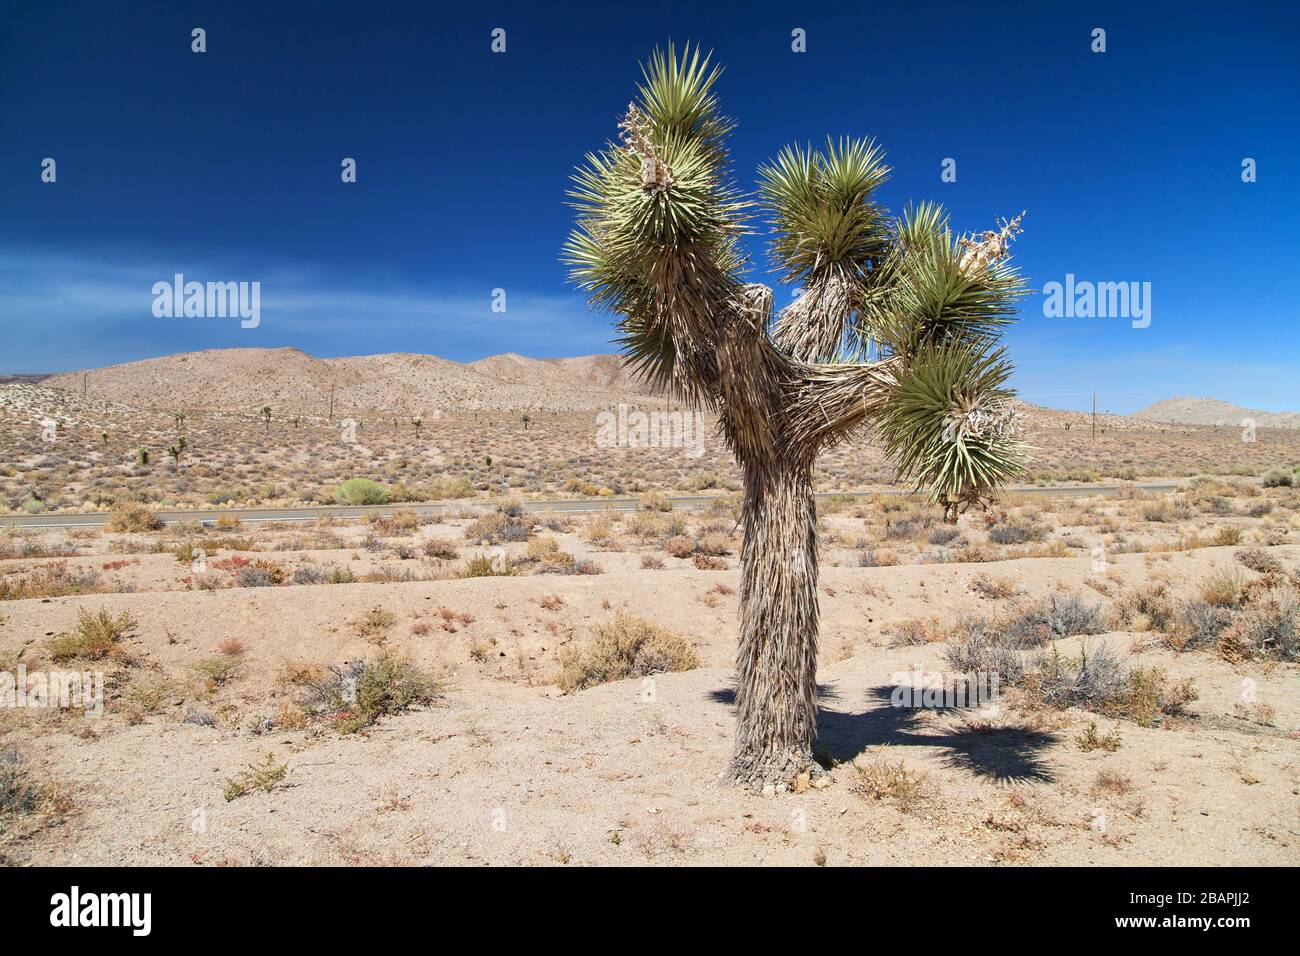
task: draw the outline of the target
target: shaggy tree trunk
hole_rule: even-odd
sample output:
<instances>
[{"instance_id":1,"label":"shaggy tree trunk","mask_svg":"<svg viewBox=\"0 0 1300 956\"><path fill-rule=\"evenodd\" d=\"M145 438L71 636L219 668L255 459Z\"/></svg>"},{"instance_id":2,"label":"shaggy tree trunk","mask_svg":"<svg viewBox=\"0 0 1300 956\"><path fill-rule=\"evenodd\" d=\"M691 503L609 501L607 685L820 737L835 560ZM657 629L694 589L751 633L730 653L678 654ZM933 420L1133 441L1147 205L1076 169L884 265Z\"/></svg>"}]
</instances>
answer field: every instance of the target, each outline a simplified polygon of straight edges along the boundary
<instances>
[{"instance_id":1,"label":"shaggy tree trunk","mask_svg":"<svg viewBox=\"0 0 1300 956\"><path fill-rule=\"evenodd\" d=\"M779 449L760 463L746 462L743 510L744 541L742 554L741 631L736 670L737 731L729 775L734 782L751 787L789 785L802 772L818 773L812 752L816 721L816 666L818 625L816 516L811 479L812 462Z\"/></svg>"}]
</instances>

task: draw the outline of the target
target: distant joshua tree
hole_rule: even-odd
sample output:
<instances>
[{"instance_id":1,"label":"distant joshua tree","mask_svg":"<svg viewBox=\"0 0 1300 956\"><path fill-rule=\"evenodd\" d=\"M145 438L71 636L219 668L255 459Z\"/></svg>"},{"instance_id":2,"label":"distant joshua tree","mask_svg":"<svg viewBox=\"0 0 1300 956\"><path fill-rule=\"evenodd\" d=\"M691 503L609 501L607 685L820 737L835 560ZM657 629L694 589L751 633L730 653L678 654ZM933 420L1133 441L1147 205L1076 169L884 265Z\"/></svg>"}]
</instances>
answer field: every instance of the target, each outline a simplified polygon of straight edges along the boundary
<instances>
[{"instance_id":1,"label":"distant joshua tree","mask_svg":"<svg viewBox=\"0 0 1300 956\"><path fill-rule=\"evenodd\" d=\"M528 430L531 420L531 416L525 413L522 417L522 421L525 430Z\"/></svg>"},{"instance_id":2,"label":"distant joshua tree","mask_svg":"<svg viewBox=\"0 0 1300 956\"><path fill-rule=\"evenodd\" d=\"M269 426L271 419L272 409L268 406L263 406L260 411L260 415L263 420L264 421L267 433L269 434Z\"/></svg>"},{"instance_id":3,"label":"distant joshua tree","mask_svg":"<svg viewBox=\"0 0 1300 956\"><path fill-rule=\"evenodd\" d=\"M174 445L169 446L168 453L172 458L175 467L179 467L179 461L187 448L187 440L184 436L180 436Z\"/></svg>"},{"instance_id":4,"label":"distant joshua tree","mask_svg":"<svg viewBox=\"0 0 1300 956\"><path fill-rule=\"evenodd\" d=\"M174 415L175 422L178 433L183 430L186 417L183 412L177 411Z\"/></svg>"},{"instance_id":5,"label":"distant joshua tree","mask_svg":"<svg viewBox=\"0 0 1300 956\"><path fill-rule=\"evenodd\" d=\"M728 777L743 786L780 787L822 773L812 754L816 720L817 540L812 469L819 453L870 425L904 478L927 492L949 522L1022 472L1024 455L1005 383L1012 368L997 340L1025 286L1005 258L1021 217L977 238L955 235L941 207L923 202L894 220L872 197L889 173L880 148L863 140L829 141L824 152L792 145L761 170L758 202L751 202L728 181L725 137L733 125L718 112L713 87L720 72L697 47L677 57L672 46L651 55L638 96L621 123L621 141L590 155L575 176L576 227L564 250L573 278L598 305L618 313L622 348L632 367L673 396L717 413L722 434L744 471L741 630L736 671L737 729ZM742 281L748 264L739 241L755 206L769 215L782 281L802 288L802 295L775 314L771 289Z\"/></svg>"},{"instance_id":6,"label":"distant joshua tree","mask_svg":"<svg viewBox=\"0 0 1300 956\"><path fill-rule=\"evenodd\" d=\"M416 416L418 417L413 418L411 423L414 429L415 438L418 442L420 432L423 422L422 417Z\"/></svg>"}]
</instances>

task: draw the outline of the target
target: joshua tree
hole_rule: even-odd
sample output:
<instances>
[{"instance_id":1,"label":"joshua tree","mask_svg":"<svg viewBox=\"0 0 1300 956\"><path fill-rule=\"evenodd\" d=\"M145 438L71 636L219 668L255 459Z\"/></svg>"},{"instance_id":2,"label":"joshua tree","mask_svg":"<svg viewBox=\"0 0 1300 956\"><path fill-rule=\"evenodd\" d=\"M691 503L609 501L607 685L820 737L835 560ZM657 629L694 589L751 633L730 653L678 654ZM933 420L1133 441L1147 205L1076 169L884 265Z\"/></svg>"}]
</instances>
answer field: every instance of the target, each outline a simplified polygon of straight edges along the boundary
<instances>
[{"instance_id":1,"label":"joshua tree","mask_svg":"<svg viewBox=\"0 0 1300 956\"><path fill-rule=\"evenodd\" d=\"M178 433L184 429L185 415L183 412L177 411L174 415L175 422Z\"/></svg>"},{"instance_id":2,"label":"joshua tree","mask_svg":"<svg viewBox=\"0 0 1300 956\"><path fill-rule=\"evenodd\" d=\"M525 430L528 430L531 420L531 416L525 413L522 417L522 421Z\"/></svg>"},{"instance_id":3,"label":"joshua tree","mask_svg":"<svg viewBox=\"0 0 1300 956\"><path fill-rule=\"evenodd\" d=\"M637 97L620 125L621 139L588 156L571 192L577 222L564 251L573 279L597 305L619 314L620 343L630 364L673 397L716 412L721 432L744 472L741 628L736 671L737 732L728 776L741 785L779 787L820 772L812 753L816 719L817 543L812 471L819 452L869 425L900 471L952 520L1022 471L1023 456L1005 383L1012 368L996 341L1000 330L1014 319L1014 300L1024 287L1005 259L1020 218L972 239L955 235L938 205L920 204L894 220L872 196L890 172L877 145L861 140L829 141L824 152L793 145L760 170L759 196L752 202L728 181L725 143L731 123L718 113L713 87L720 72L697 47L678 58L671 46L651 56ZM741 243L751 207L770 216L772 249L782 281L802 288L801 295L774 315L771 289L742 281L748 264Z\"/></svg>"},{"instance_id":4,"label":"joshua tree","mask_svg":"<svg viewBox=\"0 0 1300 956\"><path fill-rule=\"evenodd\" d=\"M418 441L421 427L422 427L423 421L422 417L418 416L412 419L412 423L414 430L415 439Z\"/></svg>"},{"instance_id":5,"label":"joshua tree","mask_svg":"<svg viewBox=\"0 0 1300 956\"><path fill-rule=\"evenodd\" d=\"M184 436L180 436L176 444L169 446L168 453L173 459L174 467L178 468L180 459L187 448L187 441Z\"/></svg>"},{"instance_id":6,"label":"joshua tree","mask_svg":"<svg viewBox=\"0 0 1300 956\"><path fill-rule=\"evenodd\" d=\"M271 408L268 406L263 406L260 411L260 415L264 422L269 435L269 426L271 418Z\"/></svg>"}]
</instances>

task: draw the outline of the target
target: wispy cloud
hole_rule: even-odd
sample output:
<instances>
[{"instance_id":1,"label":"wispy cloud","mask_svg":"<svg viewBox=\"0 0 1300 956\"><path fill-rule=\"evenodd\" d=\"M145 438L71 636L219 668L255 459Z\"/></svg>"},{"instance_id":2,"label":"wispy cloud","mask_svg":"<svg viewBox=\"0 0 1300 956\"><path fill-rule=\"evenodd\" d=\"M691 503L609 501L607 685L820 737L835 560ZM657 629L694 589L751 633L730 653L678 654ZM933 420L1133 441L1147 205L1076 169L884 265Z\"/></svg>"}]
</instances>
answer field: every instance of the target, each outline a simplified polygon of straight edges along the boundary
<instances>
[{"instance_id":1,"label":"wispy cloud","mask_svg":"<svg viewBox=\"0 0 1300 956\"><path fill-rule=\"evenodd\" d=\"M347 275L315 265L298 263L252 264L243 256L198 257L145 248L117 248L58 251L0 249L0 313L9 334L2 360L5 371L57 371L191 349L294 346L317 355L363 354L385 351L423 351L463 360L512 349L544 356L607 351L612 332L607 318L590 313L579 293L561 289L550 292L440 277L416 285L376 274ZM156 318L152 312L154 282L170 282L178 271L189 281L260 281L262 322L257 329L241 329L234 319ZM503 289L505 311L493 311L495 288Z\"/></svg>"}]
</instances>

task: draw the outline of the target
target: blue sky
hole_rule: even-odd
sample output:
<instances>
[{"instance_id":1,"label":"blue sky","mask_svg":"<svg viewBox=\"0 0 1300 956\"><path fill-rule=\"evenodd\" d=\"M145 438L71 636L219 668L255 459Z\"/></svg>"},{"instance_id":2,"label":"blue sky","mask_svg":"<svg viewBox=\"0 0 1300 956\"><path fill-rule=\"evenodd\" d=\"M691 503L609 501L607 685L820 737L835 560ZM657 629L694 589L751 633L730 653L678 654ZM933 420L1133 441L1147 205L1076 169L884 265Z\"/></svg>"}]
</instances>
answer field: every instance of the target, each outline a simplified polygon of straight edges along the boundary
<instances>
[{"instance_id":1,"label":"blue sky","mask_svg":"<svg viewBox=\"0 0 1300 956\"><path fill-rule=\"evenodd\" d=\"M613 133L648 50L667 39L701 41L727 67L718 94L738 126L732 141L736 177L744 186L783 144L845 134L875 136L896 171L880 197L895 210L916 199L942 200L960 229L984 229L997 217L1029 210L1016 258L1035 290L1066 279L1151 283L1151 326L1136 330L1126 318L1047 318L1035 293L1008 338L1025 398L1044 404L1085 409L1095 389L1100 408L1125 412L1174 394L1206 395L1268 410L1300 409L1300 267L1300 14L1294 4L909 3L898 10L875 4L539 4L129 3L0 2L0 372L59 371L199 348L294 346L321 357L408 350L467 360L509 350L545 357L611 351L609 317L589 312L557 257L572 220L563 198L573 164ZM154 318L152 284L179 272L198 280L262 282L262 324L251 330L230 319ZM756 281L770 281L762 234L752 240ZM341 158L357 159L358 182L340 182ZM193 27L207 30L207 53L190 52ZM43 158L57 160L57 183L41 183ZM1257 161L1258 182L1241 182L1242 158ZM506 29L506 53L489 51L494 27ZM1090 52L1094 27L1106 29L1106 53ZM941 162L956 159L957 182L940 182ZM807 53L791 52L793 28L806 30ZM506 289L507 312L490 310L494 288Z\"/></svg>"}]
</instances>

